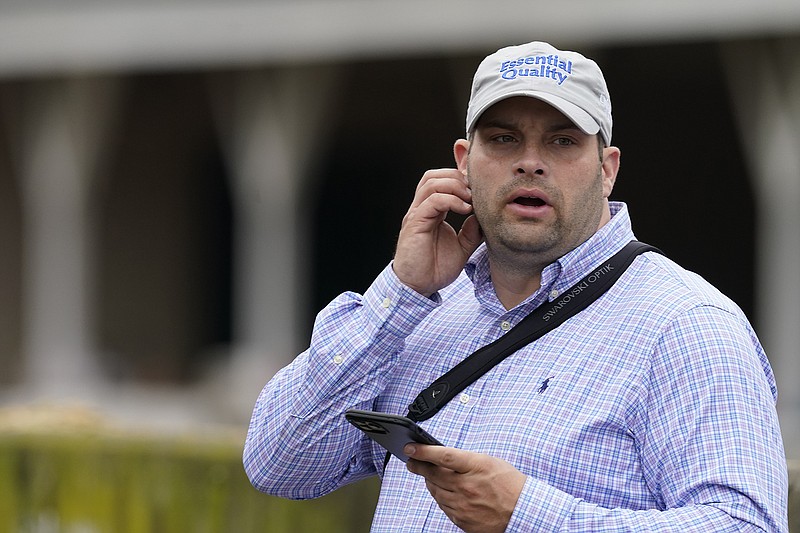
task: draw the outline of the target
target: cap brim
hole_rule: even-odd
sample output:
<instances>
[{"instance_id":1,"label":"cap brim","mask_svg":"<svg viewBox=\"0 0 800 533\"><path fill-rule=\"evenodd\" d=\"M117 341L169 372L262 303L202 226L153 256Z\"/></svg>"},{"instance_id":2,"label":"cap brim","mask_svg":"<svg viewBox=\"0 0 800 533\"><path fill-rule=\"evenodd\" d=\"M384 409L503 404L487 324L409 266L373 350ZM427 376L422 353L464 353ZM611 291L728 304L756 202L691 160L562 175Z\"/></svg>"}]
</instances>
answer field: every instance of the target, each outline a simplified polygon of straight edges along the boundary
<instances>
[{"instance_id":1,"label":"cap brim","mask_svg":"<svg viewBox=\"0 0 800 533\"><path fill-rule=\"evenodd\" d=\"M495 104L506 99L517 96L523 96L535 98L545 102L549 104L561 112L577 126L582 131L589 135L594 135L600 132L600 125L583 109L560 97L546 92L525 90L507 93L490 100L482 105L471 119L470 123L467 126L467 133L471 132L475 127L480 116L488 109Z\"/></svg>"}]
</instances>

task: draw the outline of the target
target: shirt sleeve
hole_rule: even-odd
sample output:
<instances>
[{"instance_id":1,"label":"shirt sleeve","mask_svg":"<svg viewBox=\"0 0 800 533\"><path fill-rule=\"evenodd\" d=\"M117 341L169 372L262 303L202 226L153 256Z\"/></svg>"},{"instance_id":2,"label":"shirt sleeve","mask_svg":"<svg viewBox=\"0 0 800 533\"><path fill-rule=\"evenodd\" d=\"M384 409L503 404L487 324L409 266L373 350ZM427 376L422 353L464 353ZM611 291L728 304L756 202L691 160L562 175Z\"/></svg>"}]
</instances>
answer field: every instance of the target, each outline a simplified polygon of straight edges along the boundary
<instances>
[{"instance_id":1,"label":"shirt sleeve","mask_svg":"<svg viewBox=\"0 0 800 533\"><path fill-rule=\"evenodd\" d=\"M787 531L787 470L775 407L774 378L759 343L744 317L715 307L695 307L671 323L654 352L647 390L636 426L631 428L639 448L643 474L659 505L658 509L640 510L608 509L577 499L538 480L528 478L509 525L508 531L658 531L662 532Z\"/></svg>"},{"instance_id":2,"label":"shirt sleeve","mask_svg":"<svg viewBox=\"0 0 800 533\"><path fill-rule=\"evenodd\" d=\"M370 409L374 400L386 387L388 376L404 346L404 340L438 304L436 300L427 298L406 287L396 278L390 264L363 295L343 293L320 313L315 323L309 348L274 376L261 392L254 408L245 445L243 459L246 472L254 486L264 492L294 499L314 498L325 494L345 484L376 473L367 438L345 420L343 413L350 408Z\"/></svg>"}]
</instances>

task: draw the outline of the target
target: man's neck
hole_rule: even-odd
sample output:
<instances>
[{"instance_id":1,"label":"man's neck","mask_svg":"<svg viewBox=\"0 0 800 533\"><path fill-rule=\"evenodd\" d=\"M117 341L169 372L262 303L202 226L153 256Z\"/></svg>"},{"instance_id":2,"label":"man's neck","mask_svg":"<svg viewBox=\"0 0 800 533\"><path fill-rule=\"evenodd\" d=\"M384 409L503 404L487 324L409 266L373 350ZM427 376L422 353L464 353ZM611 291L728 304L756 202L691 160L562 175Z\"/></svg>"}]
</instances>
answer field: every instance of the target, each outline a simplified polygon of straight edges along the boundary
<instances>
[{"instance_id":1,"label":"man's neck","mask_svg":"<svg viewBox=\"0 0 800 533\"><path fill-rule=\"evenodd\" d=\"M504 269L494 265L490 266L492 282L497 297L507 311L515 307L537 291L541 285L541 268L531 269L525 271L521 271L514 269Z\"/></svg>"}]
</instances>

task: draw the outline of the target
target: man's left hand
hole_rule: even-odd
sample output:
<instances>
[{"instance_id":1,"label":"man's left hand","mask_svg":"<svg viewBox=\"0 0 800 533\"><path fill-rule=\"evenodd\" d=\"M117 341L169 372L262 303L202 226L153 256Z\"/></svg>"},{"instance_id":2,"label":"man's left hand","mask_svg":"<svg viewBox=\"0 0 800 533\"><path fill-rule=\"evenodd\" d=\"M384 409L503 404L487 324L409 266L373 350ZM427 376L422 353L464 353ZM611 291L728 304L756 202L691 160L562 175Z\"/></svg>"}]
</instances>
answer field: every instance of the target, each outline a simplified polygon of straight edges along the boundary
<instances>
[{"instance_id":1,"label":"man's left hand","mask_svg":"<svg viewBox=\"0 0 800 533\"><path fill-rule=\"evenodd\" d=\"M526 480L526 476L506 461L483 454L448 447L417 444L408 444L404 452L411 458L407 464L408 470L425 478L427 488L440 507L452 522L466 532L501 533L506 529Z\"/></svg>"}]
</instances>

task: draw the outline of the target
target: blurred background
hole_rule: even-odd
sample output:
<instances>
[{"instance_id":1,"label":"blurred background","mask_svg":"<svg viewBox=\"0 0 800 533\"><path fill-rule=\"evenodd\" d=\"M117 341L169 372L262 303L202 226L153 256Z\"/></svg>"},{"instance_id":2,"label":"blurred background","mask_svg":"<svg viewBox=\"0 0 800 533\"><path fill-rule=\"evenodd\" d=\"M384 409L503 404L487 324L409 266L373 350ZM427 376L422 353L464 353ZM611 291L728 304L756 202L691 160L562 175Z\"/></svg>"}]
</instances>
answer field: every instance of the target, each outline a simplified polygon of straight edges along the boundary
<instances>
[{"instance_id":1,"label":"blurred background","mask_svg":"<svg viewBox=\"0 0 800 533\"><path fill-rule=\"evenodd\" d=\"M305 348L315 313L340 291L363 291L390 259L401 219L424 170L452 165L452 142L462 135L471 77L480 59L502 46L539 39L595 58L606 74L614 110L614 144L623 149L622 167L613 198L629 203L637 237L710 280L739 304L755 324L778 378L780 415L788 457L800 459L800 149L800 3L794 0L732 0L640 2L636 0L545 2L516 1L252 0L0 0L0 427L26 428L35 419L51 430L78 412L80 428L137 428L152 436L183 434L229 435L229 447L238 453L256 395L273 373ZM13 455L8 471L19 480L30 474L23 460ZM24 530L58 531L57 517Z\"/></svg>"}]
</instances>

